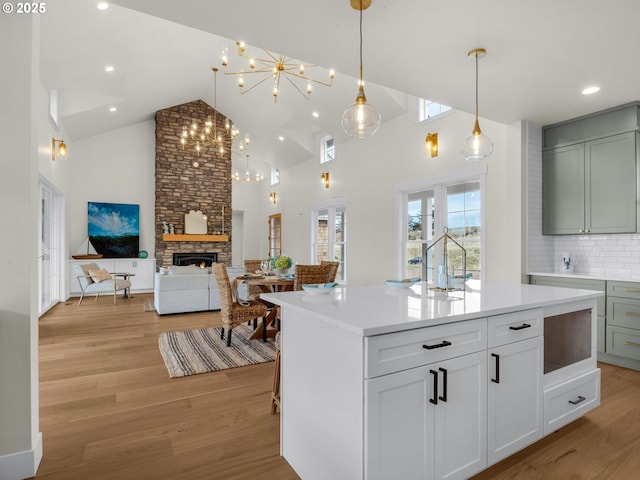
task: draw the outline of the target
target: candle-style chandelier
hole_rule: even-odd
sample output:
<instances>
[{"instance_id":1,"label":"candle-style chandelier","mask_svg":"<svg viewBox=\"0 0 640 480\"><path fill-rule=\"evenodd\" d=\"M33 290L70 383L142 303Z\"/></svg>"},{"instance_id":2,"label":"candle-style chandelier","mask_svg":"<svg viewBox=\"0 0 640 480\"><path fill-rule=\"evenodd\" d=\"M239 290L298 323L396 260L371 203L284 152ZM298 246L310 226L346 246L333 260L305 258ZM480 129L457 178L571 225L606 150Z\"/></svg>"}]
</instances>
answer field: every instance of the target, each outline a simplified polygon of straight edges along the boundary
<instances>
[{"instance_id":1,"label":"candle-style chandelier","mask_svg":"<svg viewBox=\"0 0 640 480\"><path fill-rule=\"evenodd\" d=\"M264 180L264 174L257 172L252 172L249 167L249 155L247 152L246 157L246 162L245 171L244 175L240 175L240 173L236 171L232 176L234 180L238 181L247 182L258 183Z\"/></svg>"},{"instance_id":2,"label":"candle-style chandelier","mask_svg":"<svg viewBox=\"0 0 640 480\"><path fill-rule=\"evenodd\" d=\"M333 86L333 80L335 75L334 70L330 70L328 82L323 81L312 78L306 73L306 69L316 67L316 65L297 62L291 58L262 49L267 58L245 57L246 45L241 41L236 42L239 57L247 59L247 69L241 69L237 71L227 71L228 57L226 53L223 54L221 62L226 75L238 75L238 84L241 94L245 94L271 78L273 82L272 95L276 104L281 80L286 79L305 99L309 100L315 83L329 87ZM245 89L245 77L255 76L263 77ZM306 86L302 87L298 85L306 82Z\"/></svg>"},{"instance_id":3,"label":"candle-style chandelier","mask_svg":"<svg viewBox=\"0 0 640 480\"><path fill-rule=\"evenodd\" d=\"M225 152L225 142L229 141L233 142L240 134L238 127L225 117L224 129L218 128L217 113L217 67L213 67L214 77L213 104L213 118L209 115L205 121L195 119L188 125L183 126L180 136L180 140L183 150L187 148L192 149L199 157L201 152L208 148L213 148L222 156Z\"/></svg>"}]
</instances>

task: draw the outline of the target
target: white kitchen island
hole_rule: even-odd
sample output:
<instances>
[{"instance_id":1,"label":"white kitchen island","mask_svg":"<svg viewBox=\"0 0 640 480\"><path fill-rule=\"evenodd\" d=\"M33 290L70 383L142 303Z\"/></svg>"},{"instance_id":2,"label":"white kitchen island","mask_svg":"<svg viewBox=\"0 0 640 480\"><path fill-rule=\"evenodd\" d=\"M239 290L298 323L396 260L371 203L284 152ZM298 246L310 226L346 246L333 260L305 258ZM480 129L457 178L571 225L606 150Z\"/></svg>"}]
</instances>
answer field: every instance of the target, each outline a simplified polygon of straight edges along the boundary
<instances>
[{"instance_id":1,"label":"white kitchen island","mask_svg":"<svg viewBox=\"0 0 640 480\"><path fill-rule=\"evenodd\" d=\"M444 294L430 290L425 283L418 283L405 290L383 286L339 287L327 294L296 292L266 294L261 297L281 306L282 349L281 396L281 453L303 480L404 479L463 479L472 476L595 408L600 402L600 372L596 365L596 300L603 292L514 284L484 284L481 289Z\"/></svg>"}]
</instances>

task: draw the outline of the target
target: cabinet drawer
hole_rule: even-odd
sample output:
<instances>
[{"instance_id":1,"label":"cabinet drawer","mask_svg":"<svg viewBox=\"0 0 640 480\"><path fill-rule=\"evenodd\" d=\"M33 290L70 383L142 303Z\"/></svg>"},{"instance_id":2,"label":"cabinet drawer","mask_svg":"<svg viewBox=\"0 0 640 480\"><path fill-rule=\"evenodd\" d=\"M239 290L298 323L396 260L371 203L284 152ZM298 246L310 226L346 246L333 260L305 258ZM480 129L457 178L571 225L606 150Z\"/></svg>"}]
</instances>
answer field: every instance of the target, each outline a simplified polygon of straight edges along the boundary
<instances>
[{"instance_id":1,"label":"cabinet drawer","mask_svg":"<svg viewBox=\"0 0 640 480\"><path fill-rule=\"evenodd\" d=\"M607 297L611 296L616 297L620 297L632 299L636 299L640 300L640 283L632 282L608 281L607 284Z\"/></svg>"},{"instance_id":2,"label":"cabinet drawer","mask_svg":"<svg viewBox=\"0 0 640 480\"><path fill-rule=\"evenodd\" d=\"M488 322L488 346L490 348L541 335L543 331L543 309L535 309L526 311L489 317Z\"/></svg>"},{"instance_id":3,"label":"cabinet drawer","mask_svg":"<svg viewBox=\"0 0 640 480\"><path fill-rule=\"evenodd\" d=\"M544 418L545 422L544 433L546 435L571 422L583 415L600 404L600 369L595 369L585 374L576 377L571 380L544 391Z\"/></svg>"},{"instance_id":4,"label":"cabinet drawer","mask_svg":"<svg viewBox=\"0 0 640 480\"><path fill-rule=\"evenodd\" d=\"M609 314L607 318L607 325L615 325L619 327L634 328L640 328L640 300L628 299L624 298L611 297L607 299L607 310Z\"/></svg>"},{"instance_id":5,"label":"cabinet drawer","mask_svg":"<svg viewBox=\"0 0 640 480\"><path fill-rule=\"evenodd\" d=\"M631 329L615 326L607 326L607 332L606 336L607 342L606 353L620 356L637 360L640 360L640 330Z\"/></svg>"},{"instance_id":6,"label":"cabinet drawer","mask_svg":"<svg viewBox=\"0 0 640 480\"><path fill-rule=\"evenodd\" d=\"M608 313L607 324L612 325L629 328L635 328L640 329L640 300L627 299L613 297L608 298L607 305Z\"/></svg>"},{"instance_id":7,"label":"cabinet drawer","mask_svg":"<svg viewBox=\"0 0 640 480\"><path fill-rule=\"evenodd\" d=\"M458 356L476 352L486 349L487 345L486 333L487 329L487 323L485 318L479 319L376 336L365 338L365 378L371 378L420 366Z\"/></svg>"}]
</instances>

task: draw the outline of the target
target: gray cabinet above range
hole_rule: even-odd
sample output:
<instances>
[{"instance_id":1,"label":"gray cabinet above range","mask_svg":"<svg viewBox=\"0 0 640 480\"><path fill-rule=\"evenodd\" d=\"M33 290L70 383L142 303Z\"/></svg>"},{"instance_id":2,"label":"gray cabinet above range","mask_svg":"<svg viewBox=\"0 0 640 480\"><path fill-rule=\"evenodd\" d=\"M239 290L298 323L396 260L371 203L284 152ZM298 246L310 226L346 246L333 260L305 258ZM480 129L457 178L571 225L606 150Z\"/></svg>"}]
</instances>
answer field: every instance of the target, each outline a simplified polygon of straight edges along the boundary
<instances>
[{"instance_id":1,"label":"gray cabinet above range","mask_svg":"<svg viewBox=\"0 0 640 480\"><path fill-rule=\"evenodd\" d=\"M638 175L640 160L638 153L640 142L638 127L640 123L640 103L634 103L561 123L543 127L543 234L575 234L636 233L640 225L638 218Z\"/></svg>"}]
</instances>

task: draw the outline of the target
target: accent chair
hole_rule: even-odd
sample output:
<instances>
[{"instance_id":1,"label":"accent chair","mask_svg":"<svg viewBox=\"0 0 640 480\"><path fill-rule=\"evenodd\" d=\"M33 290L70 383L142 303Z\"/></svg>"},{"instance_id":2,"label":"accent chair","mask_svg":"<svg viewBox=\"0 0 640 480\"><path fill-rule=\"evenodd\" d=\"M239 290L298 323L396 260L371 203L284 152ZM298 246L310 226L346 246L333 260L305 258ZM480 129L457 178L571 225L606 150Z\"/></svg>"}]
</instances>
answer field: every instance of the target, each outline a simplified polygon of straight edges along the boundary
<instances>
[{"instance_id":1,"label":"accent chair","mask_svg":"<svg viewBox=\"0 0 640 480\"><path fill-rule=\"evenodd\" d=\"M131 287L131 280L124 278L119 278L114 274L102 269L95 263L88 263L86 264L76 264L73 268L81 288L81 296L78 303L79 307L85 295L92 294L96 294L96 302L101 293L113 294L113 300L114 306L117 302L117 291L125 291Z\"/></svg>"}]
</instances>

